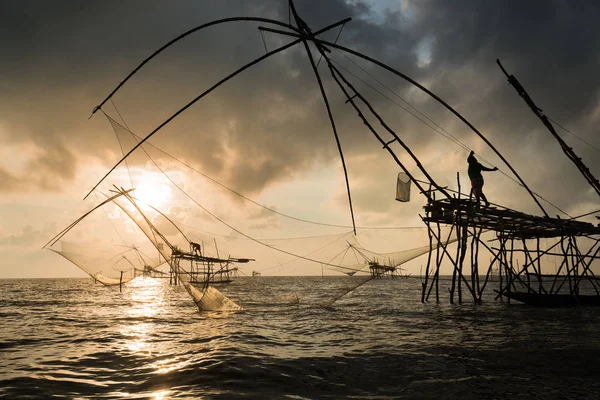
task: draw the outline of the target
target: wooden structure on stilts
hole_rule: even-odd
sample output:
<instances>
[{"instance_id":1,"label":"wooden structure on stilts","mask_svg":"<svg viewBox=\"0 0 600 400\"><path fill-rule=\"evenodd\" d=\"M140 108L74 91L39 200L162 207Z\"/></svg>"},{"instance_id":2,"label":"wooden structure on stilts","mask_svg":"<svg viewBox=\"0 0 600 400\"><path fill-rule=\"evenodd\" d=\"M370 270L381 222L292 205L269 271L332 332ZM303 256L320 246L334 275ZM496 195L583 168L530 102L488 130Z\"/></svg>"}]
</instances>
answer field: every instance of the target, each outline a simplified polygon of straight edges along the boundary
<instances>
[{"instance_id":1,"label":"wooden structure on stilts","mask_svg":"<svg viewBox=\"0 0 600 400\"><path fill-rule=\"evenodd\" d=\"M148 265L144 265L144 267L141 272L143 277L154 278L168 278L169 274L165 272L159 270Z\"/></svg>"},{"instance_id":2,"label":"wooden structure on stilts","mask_svg":"<svg viewBox=\"0 0 600 400\"><path fill-rule=\"evenodd\" d=\"M600 226L572 219L550 218L544 210L545 217L530 215L498 206L482 207L468 197L460 198L460 179L457 173L458 195L438 200L429 196L422 219L428 228L431 249L422 286L421 302L426 302L434 292L437 303L440 299L439 285L441 264L445 259L452 267L452 276L449 291L450 302L463 302L463 287L476 305L481 303L484 290L490 279L492 271L497 271L499 284L496 297L539 306L559 306L600 305L600 281L590 267L600 251ZM534 103L522 86L514 76L508 74L498 60L499 65L511 84L558 141L563 151L573 162L595 191L600 195L600 183L583 163L556 133L549 120ZM449 251L441 234L441 225L449 226L458 239L458 245L454 254ZM480 272L479 263L480 245L492 255L489 266ZM550 257L558 258L560 262L553 274L543 273L543 267L548 267ZM497 244L489 245L481 239L482 232L494 232ZM552 245L542 250L540 243L541 239L553 241ZM586 251L580 244L582 240L587 242Z\"/></svg>"},{"instance_id":3,"label":"wooden structure on stilts","mask_svg":"<svg viewBox=\"0 0 600 400\"><path fill-rule=\"evenodd\" d=\"M157 229L155 225L143 212L129 192L115 186L115 192L128 200L138 212L145 224L146 228L142 230L152 242L169 265L169 284L176 285L184 282L203 287L216 283L230 283L233 273L237 271L236 263L247 263L255 260L248 258L223 258L219 257L217 248L217 258L203 255L199 244L190 241L171 219L161 213L181 234L189 244L189 251L184 251L174 245ZM132 218L135 223L142 228L136 220L119 203L115 203Z\"/></svg>"},{"instance_id":4,"label":"wooden structure on stilts","mask_svg":"<svg viewBox=\"0 0 600 400\"><path fill-rule=\"evenodd\" d=\"M462 303L466 294L475 304L481 304L484 291L490 280L493 271L499 271L497 296L537 305L568 305L600 303L600 283L591 269L592 260L597 259L600 248L600 228L590 223L556 218L543 218L496 206L483 207L467 198L433 200L425 206L425 215L422 219L428 228L432 251L429 255L422 287L421 300L426 303L434 293L436 301L440 301L440 267L444 261L451 266L453 271L449 291L450 302ZM458 238L457 248L452 252L444 243L448 240L440 234L442 225L451 227L448 235L455 234ZM548 267L550 257L558 257L561 261L554 274L543 274L543 266ZM480 269L479 256L482 247L492 255L490 264ZM496 240L491 244L481 239L482 232L494 232ZM577 241L582 238L592 244L583 252ZM545 249L541 247L541 239L556 241Z\"/></svg>"},{"instance_id":5,"label":"wooden structure on stilts","mask_svg":"<svg viewBox=\"0 0 600 400\"><path fill-rule=\"evenodd\" d=\"M247 263L255 260L246 258L230 258L224 259L216 257L208 257L192 252L184 252L174 247L171 258L171 283L176 284L180 281L179 275L183 274L189 277L189 283L199 286L211 284L228 283L232 282L232 279L237 270L233 263ZM188 268L184 268L184 264L189 264Z\"/></svg>"},{"instance_id":6,"label":"wooden structure on stilts","mask_svg":"<svg viewBox=\"0 0 600 400\"><path fill-rule=\"evenodd\" d=\"M376 261L369 262L369 267L370 273L372 278L379 279L389 278L393 278L397 267L386 265L381 264Z\"/></svg>"}]
</instances>

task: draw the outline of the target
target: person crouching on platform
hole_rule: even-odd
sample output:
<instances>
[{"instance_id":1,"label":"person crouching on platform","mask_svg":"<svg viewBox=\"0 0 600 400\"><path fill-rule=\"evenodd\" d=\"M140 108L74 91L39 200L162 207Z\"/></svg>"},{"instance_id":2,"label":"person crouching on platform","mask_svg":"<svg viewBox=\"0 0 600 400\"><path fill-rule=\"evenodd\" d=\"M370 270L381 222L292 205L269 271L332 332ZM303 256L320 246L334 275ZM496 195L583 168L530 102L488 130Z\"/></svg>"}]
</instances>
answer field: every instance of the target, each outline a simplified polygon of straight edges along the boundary
<instances>
[{"instance_id":1,"label":"person crouching on platform","mask_svg":"<svg viewBox=\"0 0 600 400\"><path fill-rule=\"evenodd\" d=\"M483 194L482 189L484 184L484 180L481 171L496 171L499 169L496 167L492 168L488 168L478 163L473 151L471 151L467 159L468 165L468 174L471 181L472 188L471 191L471 196L474 195L478 204L480 203L480 199L484 200L486 207L490 204L485 195Z\"/></svg>"},{"instance_id":2,"label":"person crouching on platform","mask_svg":"<svg viewBox=\"0 0 600 400\"><path fill-rule=\"evenodd\" d=\"M202 256L201 248L200 244L194 242L190 242L191 250L192 248L192 253L196 254L197 255Z\"/></svg>"}]
</instances>

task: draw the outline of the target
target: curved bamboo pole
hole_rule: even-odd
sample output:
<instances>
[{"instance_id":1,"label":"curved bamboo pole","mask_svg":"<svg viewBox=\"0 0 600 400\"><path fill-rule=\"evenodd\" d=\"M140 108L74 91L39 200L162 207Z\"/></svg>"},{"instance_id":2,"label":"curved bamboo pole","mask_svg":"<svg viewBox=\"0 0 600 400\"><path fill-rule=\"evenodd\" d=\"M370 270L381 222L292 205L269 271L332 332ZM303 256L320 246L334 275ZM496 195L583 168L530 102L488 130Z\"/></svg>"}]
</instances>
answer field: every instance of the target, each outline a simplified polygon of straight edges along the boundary
<instances>
[{"instance_id":1,"label":"curved bamboo pole","mask_svg":"<svg viewBox=\"0 0 600 400\"><path fill-rule=\"evenodd\" d=\"M537 105L533 101L527 92L514 75L508 73L502 65L498 58L496 61L500 68L507 78L508 82L512 85L520 96L521 96L532 111L542 122L552 135L558 142L565 155L571 160L599 196L600 194L600 182L583 162L581 158L577 156L573 150L557 133L549 119Z\"/></svg>"},{"instance_id":2,"label":"curved bamboo pole","mask_svg":"<svg viewBox=\"0 0 600 400\"><path fill-rule=\"evenodd\" d=\"M451 198L444 188L438 185L429 174L422 165L420 161L410 149L390 127L384 121L371 105L341 73L331 62L329 58L325 56L327 62L333 77L352 105L359 114L365 124L371 129L371 124L368 124L352 98L343 87L336 77L336 75L354 92L354 96L360 99L385 129L389 133L394 137L394 141L397 141L414 161L421 172L429 179L428 183L433 186L448 198ZM388 151L403 170L408 175L411 180L427 198L431 202L430 192L427 192L401 163L397 156L393 152L385 141L372 129L371 130Z\"/></svg>"},{"instance_id":3,"label":"curved bamboo pole","mask_svg":"<svg viewBox=\"0 0 600 400\"><path fill-rule=\"evenodd\" d=\"M202 98L210 93L222 84L231 79L248 68L267 58L272 55L284 50L300 42L300 40L297 40L270 52L245 65L221 80L195 98L162 123L149 134L140 141L126 154L117 162L85 196L84 200L105 180L108 175L142 144L157 132L182 113Z\"/></svg>"},{"instance_id":4,"label":"curved bamboo pole","mask_svg":"<svg viewBox=\"0 0 600 400\"><path fill-rule=\"evenodd\" d=\"M503 156L487 138L464 117L437 95L411 78L386 64L347 47L334 43L313 37L309 39L319 45L332 47L363 59L383 68L407 81L427 94L451 112L464 123L486 143L498 156L511 171L520 182L522 186L526 189L545 216L549 218L549 216L534 194L519 175ZM293 32L287 32L275 29L266 28L262 28L263 30L294 37L302 36Z\"/></svg>"},{"instance_id":5,"label":"curved bamboo pole","mask_svg":"<svg viewBox=\"0 0 600 400\"><path fill-rule=\"evenodd\" d=\"M104 205L125 194L133 190L132 188L128 190L123 192L124 193L119 193L113 196L108 198L84 214L60 232L54 237L47 242L41 249L45 248L49 245L52 246L66 234L70 230L87 216L97 209Z\"/></svg>"},{"instance_id":6,"label":"curved bamboo pole","mask_svg":"<svg viewBox=\"0 0 600 400\"><path fill-rule=\"evenodd\" d=\"M335 122L332 114L327 95L324 88L321 78L311 52L307 39L303 37L302 40L311 65L318 83L320 91L324 101L327 112L332 128L341 160L345 179L353 228L354 233L356 236L356 227L353 209L350 189L347 169L340 141ZM289 5L297 25L300 31L309 37L314 36L307 24L300 18L296 11L293 1L290 0ZM317 47L322 56L324 55L323 49L318 46Z\"/></svg>"},{"instance_id":7,"label":"curved bamboo pole","mask_svg":"<svg viewBox=\"0 0 600 400\"><path fill-rule=\"evenodd\" d=\"M170 41L161 47L144 60L121 81L113 91L97 106L92 110L92 115L96 113L107 101L111 99L122 86L147 63L166 49L180 40L196 32L209 27L231 22L258 22L269 23L293 30L297 29L291 25L273 19L257 17L231 17L213 21L200 25L185 32ZM346 18L337 24L345 23L351 20L351 18Z\"/></svg>"},{"instance_id":8,"label":"curved bamboo pole","mask_svg":"<svg viewBox=\"0 0 600 400\"><path fill-rule=\"evenodd\" d=\"M88 192L84 198L84 200L103 182L105 178L134 151L153 135L179 115L205 96L210 93L221 85L245 70L271 56L289 48L299 43L302 39L298 39L269 52L251 62L246 64L224 78L196 97L166 120L140 141L108 171L96 185ZM315 35L321 33L345 22L341 21L328 26L316 32Z\"/></svg>"},{"instance_id":9,"label":"curved bamboo pole","mask_svg":"<svg viewBox=\"0 0 600 400\"><path fill-rule=\"evenodd\" d=\"M528 192L545 216L546 217L550 217L537 199L531 190L525 183L518 173L514 169L504 157L486 137L465 118L438 96L423 86L409 77L390 67L385 64L358 52L340 45L314 38L314 40L320 43L342 50L371 62L399 76L420 89L429 95L450 111L464 123L486 143L499 157L521 183Z\"/></svg>"}]
</instances>

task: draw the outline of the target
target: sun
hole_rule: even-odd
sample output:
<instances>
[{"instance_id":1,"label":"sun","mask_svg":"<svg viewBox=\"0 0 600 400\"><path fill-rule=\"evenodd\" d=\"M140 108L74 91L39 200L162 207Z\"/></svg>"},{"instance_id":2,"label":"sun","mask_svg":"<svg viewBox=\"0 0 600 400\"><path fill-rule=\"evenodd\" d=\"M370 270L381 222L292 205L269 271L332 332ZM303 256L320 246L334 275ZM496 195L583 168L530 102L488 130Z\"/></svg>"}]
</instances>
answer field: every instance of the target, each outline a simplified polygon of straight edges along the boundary
<instances>
[{"instance_id":1,"label":"sun","mask_svg":"<svg viewBox=\"0 0 600 400\"><path fill-rule=\"evenodd\" d=\"M144 173L135 187L134 195L141 203L159 208L169 202L172 198L172 192L170 186L166 184L162 175L150 173Z\"/></svg>"}]
</instances>

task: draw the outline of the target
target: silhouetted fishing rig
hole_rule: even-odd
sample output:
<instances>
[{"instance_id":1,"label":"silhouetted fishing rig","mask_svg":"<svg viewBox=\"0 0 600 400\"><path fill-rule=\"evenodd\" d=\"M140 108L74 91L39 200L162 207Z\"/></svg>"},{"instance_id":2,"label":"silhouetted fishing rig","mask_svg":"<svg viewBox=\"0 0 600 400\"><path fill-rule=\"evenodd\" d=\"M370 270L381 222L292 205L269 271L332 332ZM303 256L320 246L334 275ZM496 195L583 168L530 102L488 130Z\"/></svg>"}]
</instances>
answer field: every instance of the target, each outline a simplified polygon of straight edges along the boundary
<instances>
[{"instance_id":1,"label":"silhouetted fishing rig","mask_svg":"<svg viewBox=\"0 0 600 400\"><path fill-rule=\"evenodd\" d=\"M426 199L425 214L422 219L428 229L429 245L426 251L429 255L423 286L421 301L427 301L435 288L436 301L440 300L439 292L440 268L442 262L447 261L454 267L449 300L453 303L456 295L460 304L463 300L463 286L476 304L480 303L492 271L496 269L500 271L498 296L534 303L543 303L550 298L555 302L589 302L582 292L582 282L589 282L596 294L589 298L590 304L600 297L598 285L590 267L600 248L600 229L590 224L570 219L551 218L539 201L540 197L531 190L517 172L491 142L462 115L429 89L388 65L364 54L334 42L323 40L318 36L337 27L343 28L351 19L347 18L315 31L299 16L292 0L289 0L290 19L289 23L261 17L233 17L210 22L189 30L161 47L141 63L93 110L92 114L101 109L130 78L154 57L184 37L208 27L233 22L258 22L265 25L258 28L262 34L269 33L291 38L290 42L271 50L265 46L265 54L235 70L185 105L144 137L124 155L92 189L90 193L120 164L134 151L175 118L221 85L249 68L278 53L298 44L302 44L312 67L326 109L343 167L352 223L356 234L353 207L345 161L336 125L318 66L322 59L332 79L344 96L347 104L403 172L403 185L414 184ZM338 67L339 63L331 58L332 50L364 60L399 77L431 97L459 119L489 147L511 172L517 183L525 189L542 212L543 216L530 215L498 206L481 207L460 193L460 179L457 195L437 184L413 151L382 117L372 105ZM513 75L508 75L500 65L508 80L558 141L565 154L571 159L593 188L600 194L600 184L583 163L556 133L549 120L533 102ZM210 277L215 265L227 266L230 260L209 259L193 251L187 252L172 248L173 279L178 282L180 263L189 262L192 266L189 271L197 271L198 276ZM544 284L541 279L549 276L542 272L541 258L549 255L560 257L562 261L555 274L551 274L552 285ZM479 262L481 246L493 255L486 273L480 277ZM401 159L398 152L413 162L425 181L418 179ZM392 270L375 262L372 269L373 276L392 274ZM489 245L481 238L483 232L495 232L497 245ZM545 250L540 247L540 239L555 239L556 243ZM579 242L583 238L593 243L584 255ZM457 249L450 251L448 245L458 240ZM397 199L408 202L410 189L404 191L409 194ZM309 44L315 48L319 58L317 62ZM451 229L442 237L442 225Z\"/></svg>"},{"instance_id":2,"label":"silhouetted fishing rig","mask_svg":"<svg viewBox=\"0 0 600 400\"><path fill-rule=\"evenodd\" d=\"M217 257L210 257L199 254L192 251L185 252L175 247L172 250L171 263L171 277L170 282L178 285L179 277L182 273L189 276L189 283L198 286L202 286L210 284L227 283L232 282L232 278L238 269L235 265L237 263L248 263L255 260L247 258L237 258L229 257L225 259ZM182 265L189 263L189 267L187 269Z\"/></svg>"},{"instance_id":3,"label":"silhouetted fishing rig","mask_svg":"<svg viewBox=\"0 0 600 400\"><path fill-rule=\"evenodd\" d=\"M572 219L550 218L538 202L544 217L527 214L496 205L484 207L473 201L471 196L461 198L460 187L460 178L457 173L458 191L454 196L435 200L435 190L430 189L427 193L434 193L433 197L429 197L422 220L427 226L432 252L429 253L425 277L422 286L421 302L428 301L434 289L437 303L440 299L439 290L440 265L446 258L453 266L451 285L449 289L450 300L453 304L456 295L459 303L463 302L463 285L475 304L481 303L484 291L493 271L498 271L499 284L496 299L503 297L532 305L547 306L600 305L600 284L591 267L600 250L600 226ZM559 141L560 146L598 194L598 181L583 163L556 133L549 120L534 103L522 86L514 76L508 75L498 60L499 65L519 94ZM454 232L458 239L458 245L455 252L449 252L440 233L440 225L450 226L450 236ZM491 262L480 277L479 255L481 245L492 255ZM543 273L543 266L549 266L548 257L558 257L560 261L553 274ZM497 245L489 245L480 238L483 232L495 232ZM556 241L545 249L541 248L541 239ZM583 240L591 244L584 253L579 243Z\"/></svg>"},{"instance_id":4,"label":"silhouetted fishing rig","mask_svg":"<svg viewBox=\"0 0 600 400\"><path fill-rule=\"evenodd\" d=\"M116 198L112 200L139 226L169 265L169 284L177 285L183 281L190 284L205 287L213 283L229 283L233 274L237 271L236 263L247 263L255 260L248 258L235 258L230 256L226 258L219 257L216 245L217 257L208 256L202 253L202 246L190 240L173 221L164 214L152 207L157 212L175 227L189 245L189 251L185 251L170 242L168 238L157 229L156 224L149 219L140 207L130 192L115 186L114 192L126 198L135 209L141 218L136 218L122 205L118 203Z\"/></svg>"},{"instance_id":5,"label":"silhouetted fishing rig","mask_svg":"<svg viewBox=\"0 0 600 400\"><path fill-rule=\"evenodd\" d=\"M383 265L376 261L370 261L369 264L369 268L372 278L380 279L385 278L393 278L397 267L387 265Z\"/></svg>"},{"instance_id":6,"label":"silhouetted fishing rig","mask_svg":"<svg viewBox=\"0 0 600 400\"><path fill-rule=\"evenodd\" d=\"M445 260L453 266L451 286L449 292L451 304L457 298L460 304L463 300L463 287L476 305L481 303L484 291L494 270L499 272L499 286L497 298L502 296L523 302L541 305L567 305L600 303L599 285L590 265L600 249L600 228L590 223L565 219L540 217L497 206L483 207L468 198L431 200L425 207L424 222L427 226L432 250L429 254L422 290L421 301L428 301L433 291L438 302L440 298L439 288L440 266ZM456 234L459 246L451 252L440 232L440 225L451 226L449 235ZM541 266L550 264L543 257L559 257L561 261L554 274L544 274ZM492 256L490 265L480 270L479 260L480 246L484 247ZM577 238L584 238L593 242L584 255L580 248ZM494 232L497 244L489 244L481 238L483 232ZM541 239L557 240L554 244L545 249L541 249ZM580 291L582 287L595 292L585 294Z\"/></svg>"}]
</instances>

